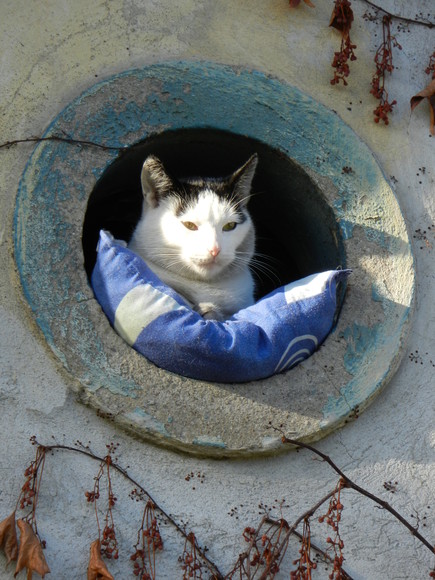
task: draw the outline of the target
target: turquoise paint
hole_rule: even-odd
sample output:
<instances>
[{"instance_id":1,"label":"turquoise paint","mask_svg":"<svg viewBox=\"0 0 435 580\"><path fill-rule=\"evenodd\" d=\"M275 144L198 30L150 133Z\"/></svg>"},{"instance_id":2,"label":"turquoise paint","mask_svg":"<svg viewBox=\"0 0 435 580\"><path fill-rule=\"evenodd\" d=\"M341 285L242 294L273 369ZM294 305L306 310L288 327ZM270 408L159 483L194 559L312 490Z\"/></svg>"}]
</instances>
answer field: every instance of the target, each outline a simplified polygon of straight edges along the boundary
<instances>
[{"instance_id":1,"label":"turquoise paint","mask_svg":"<svg viewBox=\"0 0 435 580\"><path fill-rule=\"evenodd\" d=\"M194 445L199 445L199 446L215 448L226 449L227 446L224 441L223 442L220 438L204 436L202 437L197 437L193 442Z\"/></svg>"},{"instance_id":2,"label":"turquoise paint","mask_svg":"<svg viewBox=\"0 0 435 580\"><path fill-rule=\"evenodd\" d=\"M144 409L137 407L127 415L127 418L135 424L139 423L143 425L146 429L150 430L155 431L166 438L170 436L164 424L154 418L151 414L147 413Z\"/></svg>"},{"instance_id":3,"label":"turquoise paint","mask_svg":"<svg viewBox=\"0 0 435 580\"><path fill-rule=\"evenodd\" d=\"M346 370L352 375L357 374L364 359L369 355L371 350L376 350L378 347L379 337L382 333L381 325L378 324L373 327L369 327L363 326L355 322L352 327L346 328L342 335L348 344L346 352L344 356L344 362Z\"/></svg>"},{"instance_id":4,"label":"turquoise paint","mask_svg":"<svg viewBox=\"0 0 435 580\"><path fill-rule=\"evenodd\" d=\"M344 240L348 240L352 238L355 225L356 224L345 219L340 219L339 221L340 231L342 235Z\"/></svg>"},{"instance_id":5,"label":"turquoise paint","mask_svg":"<svg viewBox=\"0 0 435 580\"><path fill-rule=\"evenodd\" d=\"M303 167L331 180L339 194L333 206L344 242L351 241L357 226L362 228L368 241L391 255L400 254L412 261L404 227L403 239L398 238L383 218L381 201L378 196L379 185L385 186L385 177L370 152L355 134L337 115L297 89L257 71L242 70L211 63L180 63L159 64L119 74L93 86L69 105L52 121L44 136L63 135L121 149L144 139L151 134L168 129L211 127L258 139L286 154ZM87 314L87 289L77 274L82 266L80 253L71 251L71 238L79 232L87 197L93 184L118 154L118 150L100 151L63 143L46 141L36 146L23 174L18 193L14 222L15 254L24 293L49 344L68 369L80 360L83 369L78 377L92 394L103 387L114 393L133 398L143 388L111 368L104 350L104 341L93 327ZM342 336L347 345L343 357L343 364L352 377L342 388L342 396L328 398L324 404L325 425L344 416L351 408L361 404L379 389L391 372L391 361L396 355L410 311L410 305L389 304L381 286L373 287L371 300L381 303L386 319L373 327L355 324L347 328ZM385 360L370 383L362 388L367 363L382 356ZM152 428L165 437L171 436L157 421ZM212 438L204 442L199 435L194 444L211 446ZM365 197L364 213L361 209L361 191ZM138 409L134 416L150 417ZM146 95L140 88L147 80ZM351 173L343 172L345 166L353 168ZM79 240L74 239L75 248L80 246ZM367 216L374 216L374 221L367 221ZM88 154L93 163L86 163ZM384 348L388 341L390 350Z\"/></svg>"},{"instance_id":6,"label":"turquoise paint","mask_svg":"<svg viewBox=\"0 0 435 580\"><path fill-rule=\"evenodd\" d=\"M383 298L380 288L379 291L373 283L372 288L372 300L376 302L383 302Z\"/></svg>"}]
</instances>

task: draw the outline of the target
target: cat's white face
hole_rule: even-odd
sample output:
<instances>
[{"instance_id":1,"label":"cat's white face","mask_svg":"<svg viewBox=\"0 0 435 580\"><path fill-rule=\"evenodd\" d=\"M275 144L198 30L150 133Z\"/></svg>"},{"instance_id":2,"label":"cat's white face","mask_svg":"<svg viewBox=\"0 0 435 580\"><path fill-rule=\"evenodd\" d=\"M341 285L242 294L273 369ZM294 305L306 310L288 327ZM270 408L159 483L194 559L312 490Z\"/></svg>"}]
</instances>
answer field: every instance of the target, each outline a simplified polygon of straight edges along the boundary
<instances>
[{"instance_id":1,"label":"cat's white face","mask_svg":"<svg viewBox=\"0 0 435 580\"><path fill-rule=\"evenodd\" d=\"M157 266L159 273L169 272L188 279L205 280L217 280L218 276L228 276L248 270L254 252L255 238L254 227L247 208L251 184L257 161L255 154L242 167L226 179L191 179L180 181L171 177L157 157L149 156L144 164L141 177L144 196L143 212L129 245L149 263L150 267Z\"/></svg>"},{"instance_id":2,"label":"cat's white face","mask_svg":"<svg viewBox=\"0 0 435 580\"><path fill-rule=\"evenodd\" d=\"M188 268L202 279L212 279L232 264L245 268L252 257L253 244L243 244L253 233L253 227L251 219L247 212L236 211L236 207L209 189L204 189L181 213L176 211L176 201L169 199L151 213L157 212L155 216L160 222L160 234L163 248L172 255L174 266L178 256L180 269Z\"/></svg>"}]
</instances>

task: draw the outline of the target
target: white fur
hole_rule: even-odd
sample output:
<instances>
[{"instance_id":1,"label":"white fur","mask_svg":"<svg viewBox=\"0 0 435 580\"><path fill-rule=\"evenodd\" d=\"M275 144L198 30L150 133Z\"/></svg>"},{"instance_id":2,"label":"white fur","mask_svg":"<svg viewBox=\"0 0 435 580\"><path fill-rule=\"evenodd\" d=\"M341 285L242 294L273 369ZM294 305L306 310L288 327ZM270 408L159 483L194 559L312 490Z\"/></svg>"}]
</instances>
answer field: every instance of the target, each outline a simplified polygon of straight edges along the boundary
<instances>
[{"instance_id":1,"label":"white fur","mask_svg":"<svg viewBox=\"0 0 435 580\"><path fill-rule=\"evenodd\" d=\"M246 207L252 181L257 162L257 154L253 156L229 177L219 182L211 180L193 180L180 183L168 174L160 160L151 154L145 161L142 169L141 178L144 200L142 214L129 245L130 249L142 256L149 266L163 281L185 297L196 310L206 318L226 319L237 311L252 304L254 300L254 285L249 265L254 253L255 238L254 227Z\"/></svg>"},{"instance_id":2,"label":"white fur","mask_svg":"<svg viewBox=\"0 0 435 580\"><path fill-rule=\"evenodd\" d=\"M254 283L248 264L254 253L254 228L248 213L245 220L230 231L223 231L222 227L231 222L239 222L240 218L230 205L221 199L209 189L205 189L198 195L198 203L179 216L174 215L175 198L169 196L165 198L154 208L145 202L141 219L138 224L129 245L131 249L143 257L151 269L166 283L186 298L196 310L206 318L225 319L237 311L253 303ZM184 226L182 222L192 222L197 226L197 230L193 231Z\"/></svg>"}]
</instances>

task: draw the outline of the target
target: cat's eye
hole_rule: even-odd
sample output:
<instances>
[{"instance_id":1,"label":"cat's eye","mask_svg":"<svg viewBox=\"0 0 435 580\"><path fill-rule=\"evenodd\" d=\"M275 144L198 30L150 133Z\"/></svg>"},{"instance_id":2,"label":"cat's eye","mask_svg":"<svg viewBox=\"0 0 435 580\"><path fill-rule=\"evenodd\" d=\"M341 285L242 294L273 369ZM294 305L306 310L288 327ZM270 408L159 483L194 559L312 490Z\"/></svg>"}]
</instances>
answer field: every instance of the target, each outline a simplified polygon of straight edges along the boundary
<instances>
[{"instance_id":1,"label":"cat's eye","mask_svg":"<svg viewBox=\"0 0 435 580\"><path fill-rule=\"evenodd\" d=\"M226 224L222 227L223 232L224 231L230 231L235 229L237 225L237 223L235 222L230 222Z\"/></svg>"},{"instance_id":2,"label":"cat's eye","mask_svg":"<svg viewBox=\"0 0 435 580\"><path fill-rule=\"evenodd\" d=\"M194 231L198 230L198 226L194 223L189 221L182 222L182 224L188 229L192 231Z\"/></svg>"}]
</instances>

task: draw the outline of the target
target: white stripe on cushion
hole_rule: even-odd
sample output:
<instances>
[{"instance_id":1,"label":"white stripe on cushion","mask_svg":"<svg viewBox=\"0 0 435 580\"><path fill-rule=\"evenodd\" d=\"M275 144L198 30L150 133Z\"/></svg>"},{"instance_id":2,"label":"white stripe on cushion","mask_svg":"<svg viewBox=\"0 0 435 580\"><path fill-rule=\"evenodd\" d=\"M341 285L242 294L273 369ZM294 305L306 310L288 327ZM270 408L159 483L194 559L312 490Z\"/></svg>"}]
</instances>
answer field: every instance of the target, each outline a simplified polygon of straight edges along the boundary
<instances>
[{"instance_id":1,"label":"white stripe on cushion","mask_svg":"<svg viewBox=\"0 0 435 580\"><path fill-rule=\"evenodd\" d=\"M314 297L323 292L331 274L330 272L325 272L318 274L314 274L303 279L291 283L285 286L284 291L285 297L287 304Z\"/></svg>"},{"instance_id":2,"label":"white stripe on cushion","mask_svg":"<svg viewBox=\"0 0 435 580\"><path fill-rule=\"evenodd\" d=\"M161 292L148 284L140 285L135 287L126 294L117 307L115 314L114 328L126 342L132 346L136 341L143 329L160 316L169 312L185 308L168 295Z\"/></svg>"},{"instance_id":3,"label":"white stripe on cushion","mask_svg":"<svg viewBox=\"0 0 435 580\"><path fill-rule=\"evenodd\" d=\"M280 372L287 367L292 360L294 355L292 355L286 362L285 359L292 347L299 342L306 341L311 341L314 345L313 351L318 345L318 340L316 336L309 334L296 337L292 340L291 340L286 349L275 368L275 373ZM301 353L303 351L297 351L296 355Z\"/></svg>"}]
</instances>

